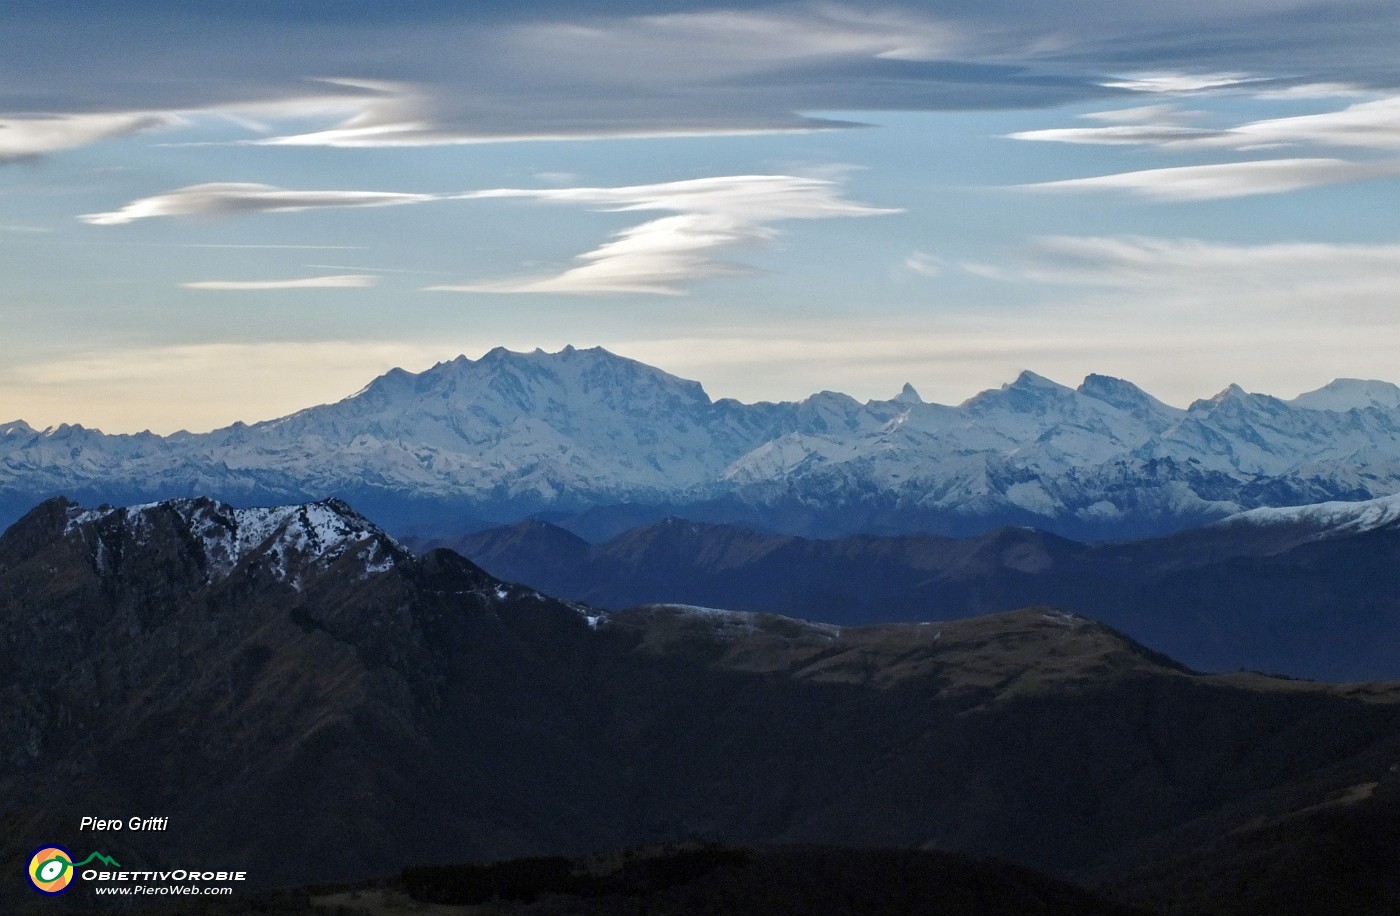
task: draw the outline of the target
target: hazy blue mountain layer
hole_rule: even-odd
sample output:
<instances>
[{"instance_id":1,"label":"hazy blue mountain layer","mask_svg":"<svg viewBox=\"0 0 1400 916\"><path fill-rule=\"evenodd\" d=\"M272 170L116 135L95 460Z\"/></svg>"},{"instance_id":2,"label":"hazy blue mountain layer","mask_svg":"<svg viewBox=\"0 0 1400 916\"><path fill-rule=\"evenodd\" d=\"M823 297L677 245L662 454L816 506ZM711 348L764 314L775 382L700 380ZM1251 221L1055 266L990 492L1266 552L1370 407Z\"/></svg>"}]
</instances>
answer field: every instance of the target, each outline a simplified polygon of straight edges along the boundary
<instances>
[{"instance_id":1,"label":"hazy blue mountain layer","mask_svg":"<svg viewBox=\"0 0 1400 916\"><path fill-rule=\"evenodd\" d=\"M944 620L1044 603L1093 617L1201 671L1249 669L1332 681L1400 677L1400 496L1355 503L1328 503L1294 509L1256 509L1214 524L1155 539L1087 545L1030 528L1004 528L964 540L933 535L869 536L819 540L674 519L634 529L595 545L538 518L469 535L414 544L452 547L496 575L563 597L614 609L650 602L674 602L802 616L843 625L912 620Z\"/></svg>"}]
</instances>

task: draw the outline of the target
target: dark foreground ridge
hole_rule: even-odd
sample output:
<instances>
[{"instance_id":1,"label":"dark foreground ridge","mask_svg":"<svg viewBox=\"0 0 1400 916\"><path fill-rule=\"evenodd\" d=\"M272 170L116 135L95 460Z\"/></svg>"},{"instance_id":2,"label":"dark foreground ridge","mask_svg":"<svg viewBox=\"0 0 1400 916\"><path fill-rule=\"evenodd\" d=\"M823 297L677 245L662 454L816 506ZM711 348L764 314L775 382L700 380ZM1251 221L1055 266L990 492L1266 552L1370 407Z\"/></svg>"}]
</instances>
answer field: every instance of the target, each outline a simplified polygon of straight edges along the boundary
<instances>
[{"instance_id":1,"label":"dark foreground ridge","mask_svg":"<svg viewBox=\"0 0 1400 916\"><path fill-rule=\"evenodd\" d=\"M1089 885L1130 904L1185 900L1202 913L1222 900L1281 904L1327 899L1332 914L1400 900L1393 862L1400 755L1400 690L1394 685L1328 685L1244 675L1199 676L1094 621L1042 607L960 621L845 628L762 614L657 604L607 614L496 580L450 550L414 557L341 502L252 511L196 499L125 509L85 510L57 499L34 510L0 539L0 870L16 876L39 844L97 845L77 828L81 816L168 816L169 831L102 836L100 850L129 867L240 868L261 888L353 880L419 866L543 856L578 856L665 842L931 849L999 859ZM1335 836L1375 839L1330 855ZM95 903L83 887L64 906Z\"/></svg>"}]
</instances>

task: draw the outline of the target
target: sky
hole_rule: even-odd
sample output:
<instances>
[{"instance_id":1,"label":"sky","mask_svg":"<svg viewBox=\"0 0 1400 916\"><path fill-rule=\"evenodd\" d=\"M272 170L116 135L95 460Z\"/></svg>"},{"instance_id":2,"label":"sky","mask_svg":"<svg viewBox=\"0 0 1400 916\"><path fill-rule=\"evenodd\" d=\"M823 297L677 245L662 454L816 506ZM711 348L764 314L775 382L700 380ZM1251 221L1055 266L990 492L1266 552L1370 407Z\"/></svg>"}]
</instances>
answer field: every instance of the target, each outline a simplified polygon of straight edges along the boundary
<instances>
[{"instance_id":1,"label":"sky","mask_svg":"<svg viewBox=\"0 0 1400 916\"><path fill-rule=\"evenodd\" d=\"M925 3L495 2L7 0L0 61L0 422L79 423L112 432L198 430L271 418L349 395L392 366L418 371L462 353L600 346L703 383L712 397L790 401L827 388L865 399L893 397L907 381L927 400L953 404L1029 369L1071 386L1093 371L1129 379L1165 401L1183 406L1231 384L1288 398L1342 376L1400 381L1400 5L1356 0L1078 0L951 0Z\"/></svg>"}]
</instances>

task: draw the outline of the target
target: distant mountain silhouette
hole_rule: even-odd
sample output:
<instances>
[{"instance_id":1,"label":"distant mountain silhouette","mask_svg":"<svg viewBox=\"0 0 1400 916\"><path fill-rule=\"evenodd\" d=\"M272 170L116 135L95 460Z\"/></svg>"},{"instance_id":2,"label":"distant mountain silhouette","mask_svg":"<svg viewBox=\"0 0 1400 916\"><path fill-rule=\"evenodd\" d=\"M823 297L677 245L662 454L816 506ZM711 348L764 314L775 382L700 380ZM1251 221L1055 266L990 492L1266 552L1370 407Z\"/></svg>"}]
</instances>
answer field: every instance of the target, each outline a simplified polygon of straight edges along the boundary
<instances>
[{"instance_id":1,"label":"distant mountain silhouette","mask_svg":"<svg viewBox=\"0 0 1400 916\"><path fill-rule=\"evenodd\" d=\"M1086 545L1032 529L1006 528L966 540L923 535L815 540L675 519L635 529L596 545L536 519L431 544L448 545L495 574L564 597L614 609L649 602L678 602L793 615L845 625L910 620L944 620L1044 603L1094 617L1202 671L1250 669L1333 681L1400 677L1400 497L1286 510L1258 510L1219 524L1139 542Z\"/></svg>"}]
</instances>

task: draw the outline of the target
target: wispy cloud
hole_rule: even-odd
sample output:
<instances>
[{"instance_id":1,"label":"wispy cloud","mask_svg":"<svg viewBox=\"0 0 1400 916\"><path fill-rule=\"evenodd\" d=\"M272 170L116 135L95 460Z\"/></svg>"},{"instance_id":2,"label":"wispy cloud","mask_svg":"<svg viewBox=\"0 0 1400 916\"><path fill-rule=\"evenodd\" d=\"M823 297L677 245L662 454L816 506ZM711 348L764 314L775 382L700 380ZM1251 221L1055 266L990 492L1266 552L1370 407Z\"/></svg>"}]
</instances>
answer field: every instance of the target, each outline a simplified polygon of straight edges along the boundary
<instances>
[{"instance_id":1,"label":"wispy cloud","mask_svg":"<svg viewBox=\"0 0 1400 916\"><path fill-rule=\"evenodd\" d=\"M191 186L134 201L119 210L80 216L89 225L112 226L155 217L209 217L319 209L403 205L435 201L522 198L586 206L613 212L649 211L669 214L620 231L612 240L578 257L581 265L550 276L428 287L435 291L522 293L643 293L676 294L697 280L754 273L753 267L718 259L718 251L764 244L779 235L773 222L876 215L899 212L858 203L843 197L839 183L831 179L782 175L721 176L717 177L630 187L598 188L495 189L453 194L417 194L379 191L291 190L258 184L222 183ZM352 283L343 276L309 281L199 281L195 289L265 289L336 285L367 285L359 275Z\"/></svg>"},{"instance_id":2,"label":"wispy cloud","mask_svg":"<svg viewBox=\"0 0 1400 916\"><path fill-rule=\"evenodd\" d=\"M173 247L211 249L228 249L275 250L352 251L363 250L368 246L350 245L281 244L245 243L178 243Z\"/></svg>"},{"instance_id":3,"label":"wispy cloud","mask_svg":"<svg viewBox=\"0 0 1400 916\"><path fill-rule=\"evenodd\" d=\"M939 276L943 271L943 264L942 260L931 254L921 251L913 251L902 261L905 269L920 276L929 277Z\"/></svg>"},{"instance_id":4,"label":"wispy cloud","mask_svg":"<svg viewBox=\"0 0 1400 916\"><path fill-rule=\"evenodd\" d=\"M184 288L199 290L230 291L257 291L299 289L352 288L364 288L374 286L378 280L377 276L360 274L349 274L296 279L246 281L234 281L212 280L187 282L180 285Z\"/></svg>"},{"instance_id":5,"label":"wispy cloud","mask_svg":"<svg viewBox=\"0 0 1400 916\"><path fill-rule=\"evenodd\" d=\"M1134 124L1117 124L1105 127L1082 127L1042 129L1012 133L1007 136L1011 139L1099 145L1154 145L1162 147L1185 145L1190 142L1220 137L1224 131L1171 124L1138 123Z\"/></svg>"},{"instance_id":6,"label":"wispy cloud","mask_svg":"<svg viewBox=\"0 0 1400 916\"><path fill-rule=\"evenodd\" d=\"M1154 316L1188 325L1238 324L1241 329L1252 325L1262 334L1289 330L1298 347L1324 327L1389 326L1400 324L1400 315L1394 308L1394 291L1400 284L1400 243L1356 244L1301 242L1243 245L1189 238L1052 236L1036 239L1020 261L982 274L1003 280L1098 289L1100 308L1152 322ZM1091 294L1073 309L1082 317L1094 311Z\"/></svg>"},{"instance_id":7,"label":"wispy cloud","mask_svg":"<svg viewBox=\"0 0 1400 916\"><path fill-rule=\"evenodd\" d=\"M268 212L291 212L324 208L375 207L418 203L438 199L436 195L370 191L295 191L256 183L210 183L191 186L134 201L115 211L81 215L79 219L89 224L105 226L126 224L140 219L175 216L216 217Z\"/></svg>"},{"instance_id":8,"label":"wispy cloud","mask_svg":"<svg viewBox=\"0 0 1400 916\"><path fill-rule=\"evenodd\" d=\"M1335 82L1304 82L1279 88L1255 92L1253 97L1268 100L1307 100L1331 98L1339 98L1376 95L1375 91L1351 83Z\"/></svg>"},{"instance_id":9,"label":"wispy cloud","mask_svg":"<svg viewBox=\"0 0 1400 916\"><path fill-rule=\"evenodd\" d=\"M871 12L834 4L770 11L714 9L661 15L590 17L585 21L553 21L504 24L493 32L490 48L478 47L474 55L490 72L457 75L458 83L338 79L318 81L334 93L311 93L275 100L232 102L204 110L268 135L235 141L242 145L294 147L400 148L524 141L737 135L850 127L854 124L797 113L796 99L773 103L754 99L772 90L754 85L738 91L728 81L807 66L875 60L934 60L960 43L953 28L937 20L909 12ZM288 122L325 124L312 130L285 130Z\"/></svg>"},{"instance_id":10,"label":"wispy cloud","mask_svg":"<svg viewBox=\"0 0 1400 916\"><path fill-rule=\"evenodd\" d=\"M1400 161L1356 162L1330 158L1264 160L1152 169L1084 178L1062 180L1021 185L1021 189L1049 192L1120 192L1158 201L1194 201L1224 199L1288 192L1308 188L1357 181L1400 176Z\"/></svg>"},{"instance_id":11,"label":"wispy cloud","mask_svg":"<svg viewBox=\"0 0 1400 916\"><path fill-rule=\"evenodd\" d=\"M1220 128L1196 128L1183 123L1185 114L1172 106L1151 106L1126 110L1142 115L1131 123L1104 127L1055 128L1017 132L1009 135L1011 139L1088 144L1134 144L1186 150L1217 149L1245 150L1297 146L1378 151L1400 151L1400 95L1395 95L1355 103L1335 111L1291 117L1262 119ZM1083 116L1108 122L1125 112L1121 110Z\"/></svg>"},{"instance_id":12,"label":"wispy cloud","mask_svg":"<svg viewBox=\"0 0 1400 916\"><path fill-rule=\"evenodd\" d=\"M22 156L62 149L181 118L221 117L255 134L246 142L286 146L391 147L549 137L681 135L833 126L803 112L1028 107L1137 93L1154 96L1314 86L1314 94L1354 84L1395 85L1394 39L1400 13L1372 0L1183 0L1169 6L1147 0L1082 0L1072 15L1058 5L995 0L936 5L899 0L877 4L796 0L760 4L697 0L659 13L631 14L634 5L585 0L568 5L298 3L296 16L271 16L265 3L210 9L206 2L164 6L143 0L105 14L69 5L29 3L12 12L0 37L0 58L9 63L5 98L27 108L6 112L6 121L24 121L3 145ZM395 79L334 79L310 87L305 75L365 75L388 71ZM129 113L155 111L158 122L132 122ZM72 112L41 126L43 112ZM1263 82L1257 74L1298 74Z\"/></svg>"},{"instance_id":13,"label":"wispy cloud","mask_svg":"<svg viewBox=\"0 0 1400 916\"><path fill-rule=\"evenodd\" d=\"M1169 123L1174 124L1189 119L1194 119L1200 116L1200 112L1186 111L1173 103L1156 103L1150 105L1136 106L1091 112L1080 115L1082 119L1114 124L1154 124ZM1026 136L1034 137L1036 132L1026 132ZM1011 135L1020 139L1024 135Z\"/></svg>"},{"instance_id":14,"label":"wispy cloud","mask_svg":"<svg viewBox=\"0 0 1400 916\"><path fill-rule=\"evenodd\" d=\"M1008 134L1010 139L1092 145L1137 145L1172 151L1244 153L1263 150L1298 149L1345 152L1347 157L1296 157L1152 169L1087 178L1046 182L1022 187L1056 191L1116 190L1156 200L1205 200L1278 193L1348 182L1400 176L1400 162L1382 157L1400 152L1400 95L1392 94L1355 103L1334 111L1297 116L1262 119L1220 127L1197 126L1204 113L1183 111L1170 103L1086 114L1081 116L1107 125L1030 130ZM1334 84L1305 84L1267 93L1255 93L1257 98L1287 99L1296 97L1325 98L1348 94L1348 87Z\"/></svg>"},{"instance_id":15,"label":"wispy cloud","mask_svg":"<svg viewBox=\"0 0 1400 916\"><path fill-rule=\"evenodd\" d=\"M719 177L621 188L497 189L463 195L468 198L523 198L586 206L613 212L651 211L671 214L625 229L601 246L578 257L582 264L551 276L429 287L433 291L520 293L654 293L676 295L698 280L752 273L752 267L719 260L715 255L722 250L760 245L776 237L774 222L888 214L899 211L868 206L843 198L838 183L822 179L782 175Z\"/></svg>"},{"instance_id":16,"label":"wispy cloud","mask_svg":"<svg viewBox=\"0 0 1400 916\"><path fill-rule=\"evenodd\" d=\"M798 62L808 63L849 58L919 60L947 58L967 46L967 37L949 22L910 10L871 10L831 3L761 9L701 9L686 12L623 17L581 25L574 23L543 23L518 26L505 37L510 49L534 59L554 60L554 67L592 76L605 76L614 84L657 72L656 67L687 83L783 70ZM630 59L634 76L615 68L618 59Z\"/></svg>"},{"instance_id":17,"label":"wispy cloud","mask_svg":"<svg viewBox=\"0 0 1400 916\"><path fill-rule=\"evenodd\" d=\"M1306 145L1367 150L1400 151L1400 95L1357 103L1337 111L1294 117L1259 120L1241 125L1227 132L1211 145L1229 145L1238 148L1289 145Z\"/></svg>"},{"instance_id":18,"label":"wispy cloud","mask_svg":"<svg viewBox=\"0 0 1400 916\"><path fill-rule=\"evenodd\" d=\"M985 62L983 52L1003 54L1037 38L895 3L875 10L859 4L793 2L741 9L702 2L678 12L628 16L607 5L578 4L562 15L544 16L526 6L510 13L462 6L421 18L409 9L390 27L321 29L311 17L252 18L239 29L203 27L199 41L169 45L174 22L201 23L198 8L162 13L163 30L141 29L139 12L114 24L138 32L124 41L95 31L95 22L64 23L116 47L134 45L148 50L122 55L123 79L103 80L114 61L72 60L54 86L50 68L23 66L36 49L20 48L0 34L0 56L15 62L24 84L6 86L9 97L52 96L59 111L143 104L163 123L226 121L255 135L193 138L192 145L229 143L285 147L396 148L527 140L728 135L839 128L853 124L806 114L811 111L967 107L972 97L1050 101L1108 95L1090 79L1043 74ZM87 126L67 138L25 144L26 155L83 145L110 135L96 115L60 115ZM386 46L394 46L396 80L355 78L354 73L374 69ZM352 74L308 83L305 74ZM203 67L197 84L186 77L193 67Z\"/></svg>"},{"instance_id":19,"label":"wispy cloud","mask_svg":"<svg viewBox=\"0 0 1400 916\"><path fill-rule=\"evenodd\" d=\"M1249 83L1267 81L1260 78L1240 73L1197 73L1163 72L1140 74L1117 78L1100 82L1105 87L1146 93L1177 94L1192 93L1238 86Z\"/></svg>"},{"instance_id":20,"label":"wispy cloud","mask_svg":"<svg viewBox=\"0 0 1400 916\"><path fill-rule=\"evenodd\" d=\"M1195 126L1205 116L1201 112L1185 110L1172 103L1157 104L1092 112L1079 115L1081 119L1097 122L1097 126L1040 129L1016 132L1006 135L1010 139L1049 142L1108 145L1154 145L1165 148L1182 145L1190 141L1216 137L1224 132L1220 129Z\"/></svg>"},{"instance_id":21,"label":"wispy cloud","mask_svg":"<svg viewBox=\"0 0 1400 916\"><path fill-rule=\"evenodd\" d=\"M34 158L58 151L76 148L100 141L179 124L181 119L170 113L131 112L123 113L61 114L18 117L0 117L0 164Z\"/></svg>"},{"instance_id":22,"label":"wispy cloud","mask_svg":"<svg viewBox=\"0 0 1400 916\"><path fill-rule=\"evenodd\" d=\"M1382 279L1391 285L1400 282L1400 244L1279 243L1259 245L1226 244L1195 239L1124 236L1103 237L1052 236L1035 239L1032 262L1022 274L1033 281L1114 286L1200 287L1204 284L1298 288L1323 283L1350 283L1358 278Z\"/></svg>"}]
</instances>

